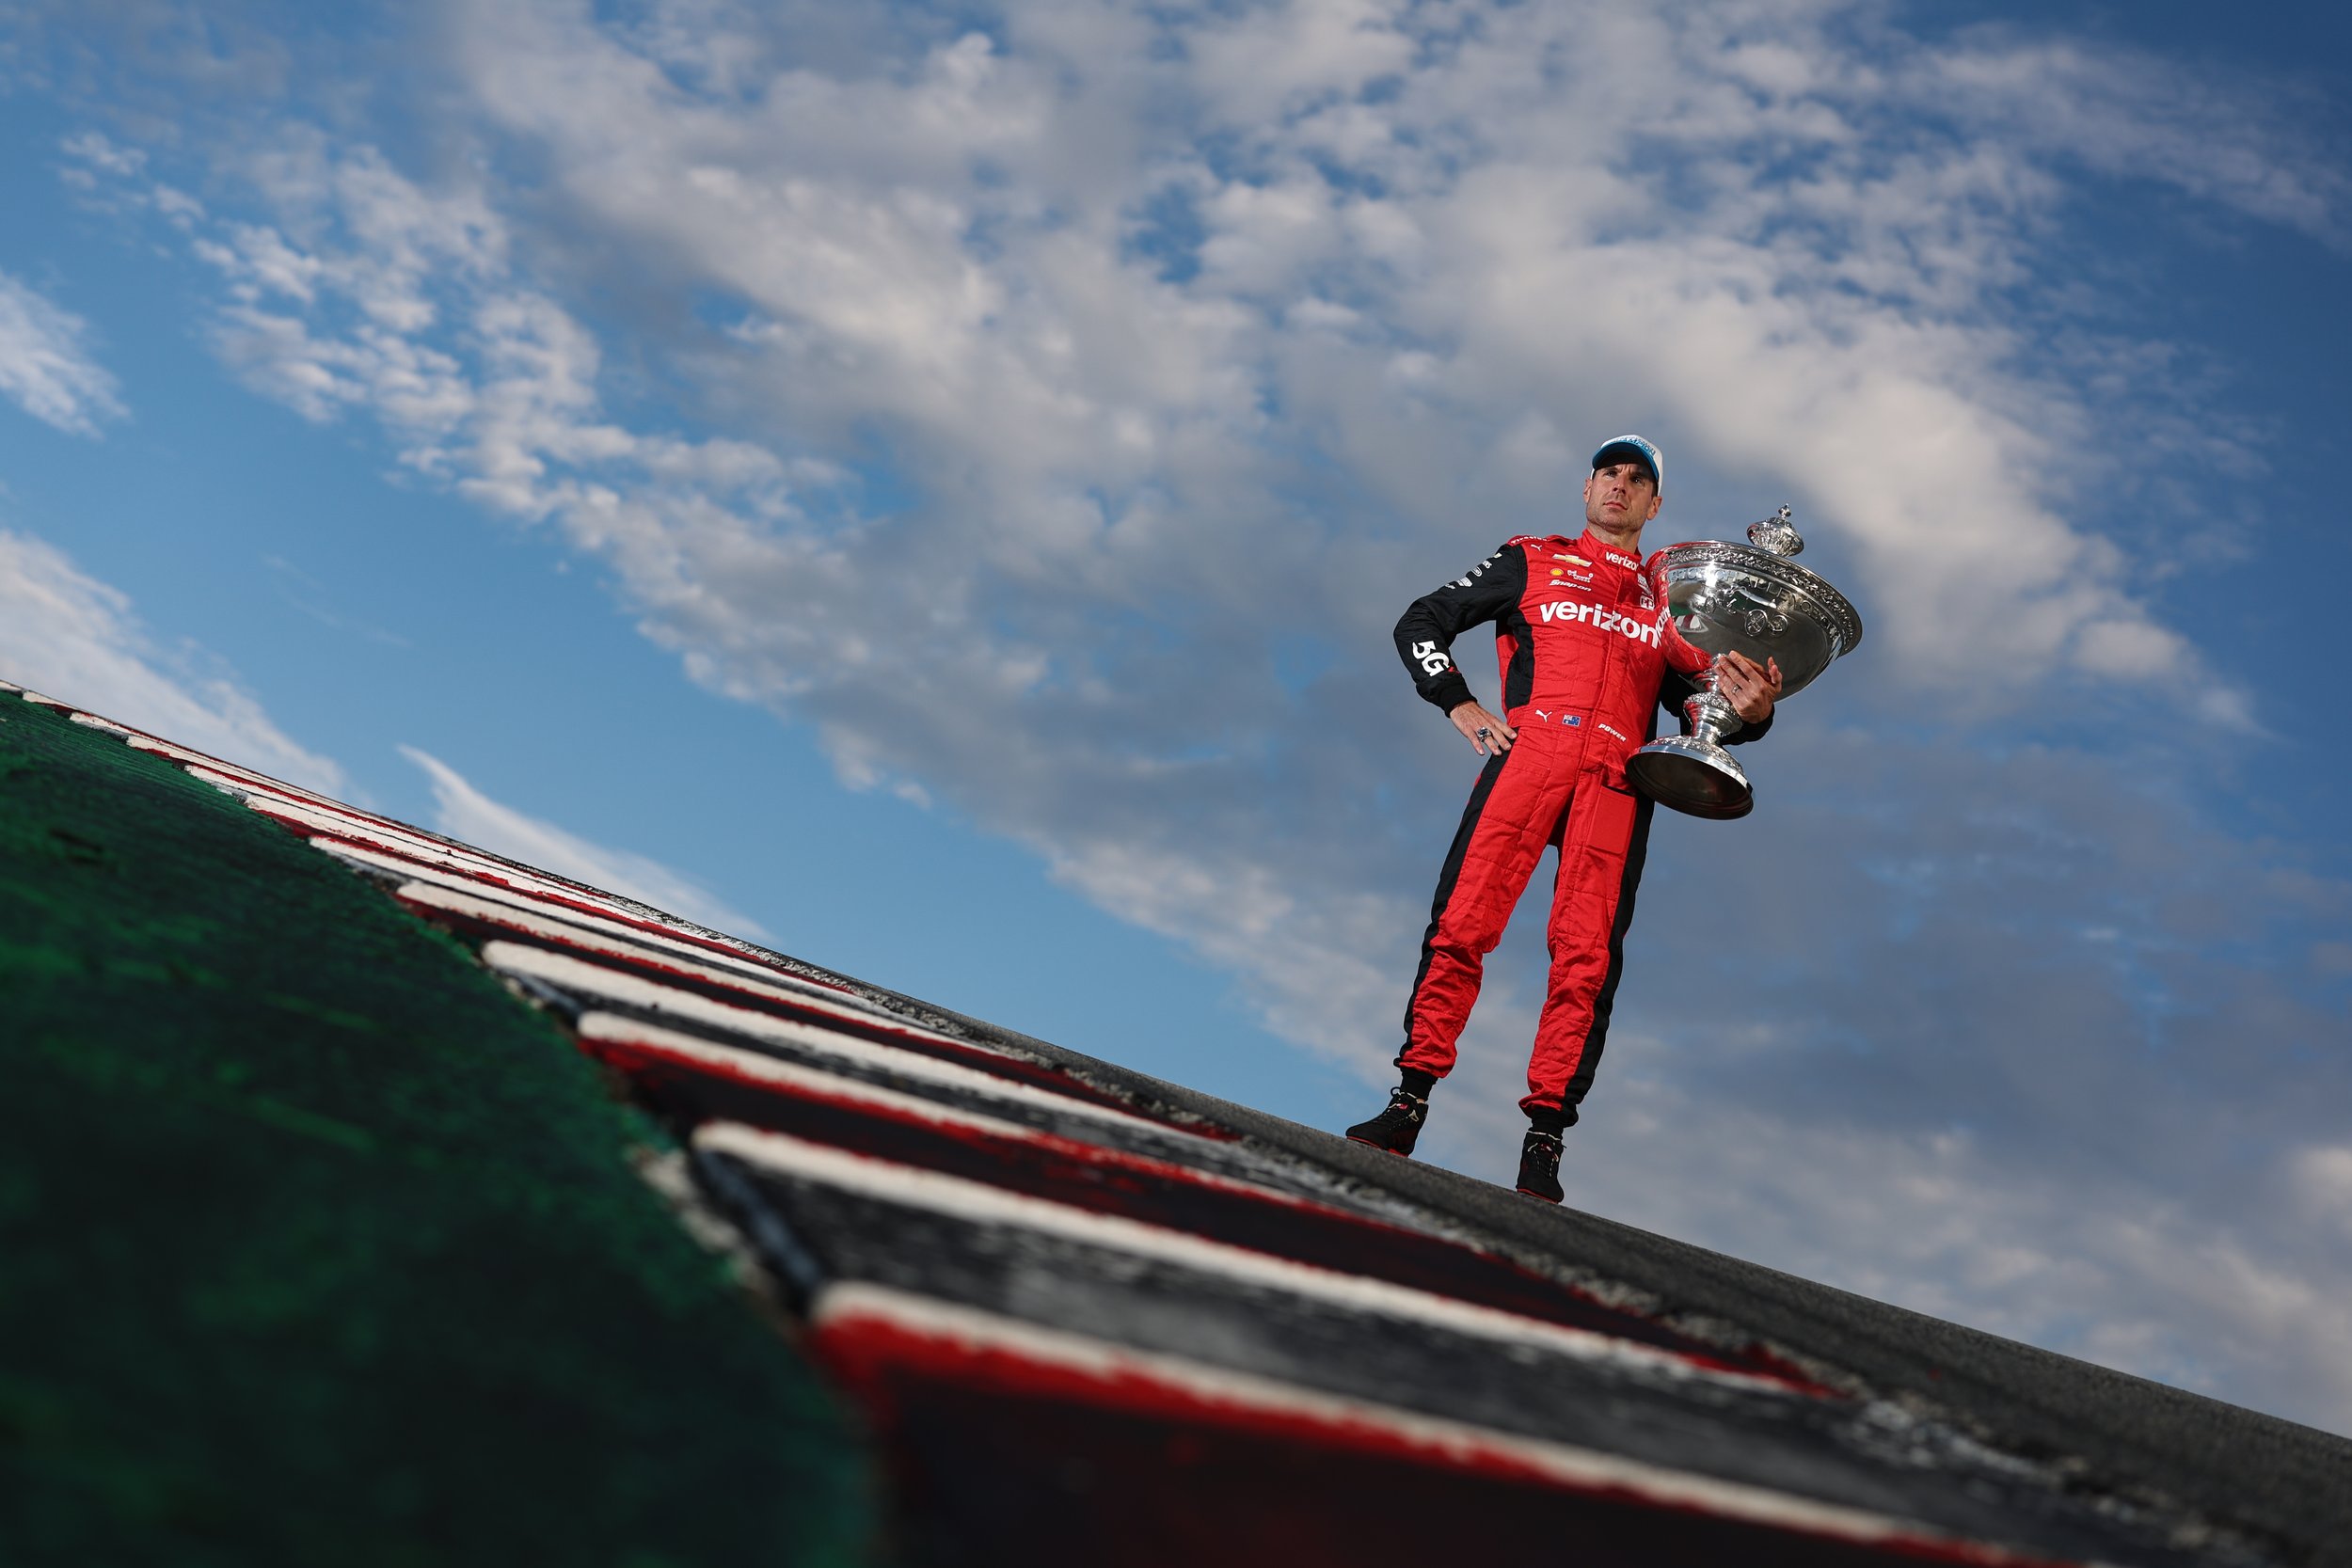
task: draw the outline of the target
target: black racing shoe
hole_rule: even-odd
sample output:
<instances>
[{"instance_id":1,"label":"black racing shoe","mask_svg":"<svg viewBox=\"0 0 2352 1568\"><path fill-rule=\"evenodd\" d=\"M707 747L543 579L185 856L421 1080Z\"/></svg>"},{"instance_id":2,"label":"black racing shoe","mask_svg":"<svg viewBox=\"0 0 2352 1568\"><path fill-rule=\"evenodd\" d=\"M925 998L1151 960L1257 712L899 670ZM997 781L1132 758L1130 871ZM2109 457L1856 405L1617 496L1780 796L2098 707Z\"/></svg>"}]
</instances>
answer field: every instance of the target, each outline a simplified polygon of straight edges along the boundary
<instances>
[{"instance_id":1,"label":"black racing shoe","mask_svg":"<svg viewBox=\"0 0 2352 1568\"><path fill-rule=\"evenodd\" d=\"M1411 1155L1428 1110L1428 1101L1400 1088L1392 1091L1389 1105L1375 1117L1346 1129L1345 1135L1350 1140L1377 1147L1401 1155Z\"/></svg>"},{"instance_id":2,"label":"black racing shoe","mask_svg":"<svg viewBox=\"0 0 2352 1568\"><path fill-rule=\"evenodd\" d=\"M1557 1176L1564 1148L1561 1134L1530 1130L1525 1135L1516 1188L1519 1193L1556 1204L1562 1202L1564 1191Z\"/></svg>"}]
</instances>

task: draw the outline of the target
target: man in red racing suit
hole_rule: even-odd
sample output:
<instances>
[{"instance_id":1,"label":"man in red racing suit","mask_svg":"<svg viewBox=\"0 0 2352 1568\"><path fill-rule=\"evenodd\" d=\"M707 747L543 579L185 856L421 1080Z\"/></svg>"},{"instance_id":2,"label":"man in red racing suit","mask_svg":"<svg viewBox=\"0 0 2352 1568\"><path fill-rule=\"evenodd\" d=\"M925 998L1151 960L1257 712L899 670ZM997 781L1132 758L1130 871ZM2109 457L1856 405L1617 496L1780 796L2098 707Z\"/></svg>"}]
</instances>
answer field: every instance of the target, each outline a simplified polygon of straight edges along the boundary
<instances>
[{"instance_id":1,"label":"man in red racing suit","mask_svg":"<svg viewBox=\"0 0 2352 1568\"><path fill-rule=\"evenodd\" d=\"M1653 808L1627 784L1625 761L1654 735L1661 700L1678 705L1709 666L1708 656L1681 639L1664 610L1661 556L1645 564L1638 555L1642 527L1658 513L1661 457L1649 441L1629 435L1602 446L1585 489L1587 529L1579 538L1515 536L1471 572L1414 601L1395 626L1395 642L1422 697L1446 712L1468 741L1487 758L1443 865L1406 1015L1400 1086L1381 1114L1347 1131L1352 1139L1410 1154L1435 1082L1450 1070L1490 953L1546 847L1560 851L1548 934L1550 972L1520 1105L1529 1117L1518 1190L1557 1203L1561 1131L1574 1123L1602 1052ZM1756 739L1769 725L1781 673L1732 653L1723 658L1720 688L1744 721L1730 740ZM1500 718L1478 704L1449 654L1455 637L1473 625L1494 622L1503 690Z\"/></svg>"}]
</instances>

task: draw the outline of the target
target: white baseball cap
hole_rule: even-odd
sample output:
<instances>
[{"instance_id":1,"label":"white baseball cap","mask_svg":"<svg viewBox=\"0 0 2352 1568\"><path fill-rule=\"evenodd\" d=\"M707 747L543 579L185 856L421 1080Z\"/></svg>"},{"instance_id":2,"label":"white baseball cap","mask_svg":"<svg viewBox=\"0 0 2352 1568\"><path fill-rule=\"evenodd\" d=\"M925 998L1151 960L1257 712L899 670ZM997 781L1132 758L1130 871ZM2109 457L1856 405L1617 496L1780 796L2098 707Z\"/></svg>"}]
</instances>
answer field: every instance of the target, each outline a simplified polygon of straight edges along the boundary
<instances>
[{"instance_id":1,"label":"white baseball cap","mask_svg":"<svg viewBox=\"0 0 2352 1568\"><path fill-rule=\"evenodd\" d=\"M1637 462L1647 467L1655 488L1662 492L1662 457L1656 446L1640 435L1627 434L1609 439L1595 452L1592 462L1593 469L1621 462Z\"/></svg>"}]
</instances>

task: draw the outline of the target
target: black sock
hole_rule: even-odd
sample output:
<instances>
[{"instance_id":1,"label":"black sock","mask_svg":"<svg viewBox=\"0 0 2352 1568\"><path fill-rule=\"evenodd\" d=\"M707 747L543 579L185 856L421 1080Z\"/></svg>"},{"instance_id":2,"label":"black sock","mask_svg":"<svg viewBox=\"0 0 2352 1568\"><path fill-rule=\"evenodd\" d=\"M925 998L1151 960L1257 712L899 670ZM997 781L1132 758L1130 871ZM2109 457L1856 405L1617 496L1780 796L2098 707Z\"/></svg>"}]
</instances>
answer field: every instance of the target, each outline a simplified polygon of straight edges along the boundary
<instances>
[{"instance_id":1,"label":"black sock","mask_svg":"<svg viewBox=\"0 0 2352 1568\"><path fill-rule=\"evenodd\" d=\"M1568 1113L1563 1109L1549 1107L1533 1107L1526 1110L1531 1131L1557 1137L1562 1135L1569 1120Z\"/></svg>"},{"instance_id":2,"label":"black sock","mask_svg":"<svg viewBox=\"0 0 2352 1568\"><path fill-rule=\"evenodd\" d=\"M1426 1100L1434 1089L1437 1079L1435 1075L1423 1070L1403 1067L1400 1070L1402 1090L1417 1099Z\"/></svg>"}]
</instances>

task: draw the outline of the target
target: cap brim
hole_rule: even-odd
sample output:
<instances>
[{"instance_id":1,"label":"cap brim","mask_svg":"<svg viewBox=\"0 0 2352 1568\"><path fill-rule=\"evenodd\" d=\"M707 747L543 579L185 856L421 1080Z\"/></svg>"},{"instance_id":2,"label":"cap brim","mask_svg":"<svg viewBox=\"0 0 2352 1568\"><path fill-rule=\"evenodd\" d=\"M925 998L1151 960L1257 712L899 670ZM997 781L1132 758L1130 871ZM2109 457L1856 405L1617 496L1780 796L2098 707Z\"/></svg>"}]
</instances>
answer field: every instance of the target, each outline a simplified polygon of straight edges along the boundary
<instances>
[{"instance_id":1,"label":"cap brim","mask_svg":"<svg viewBox=\"0 0 2352 1568\"><path fill-rule=\"evenodd\" d=\"M1655 487L1660 482L1656 467L1649 455L1639 448L1626 443L1616 443L1603 448L1595 453L1592 466L1595 470L1617 462L1630 462L1638 464L1650 477Z\"/></svg>"}]
</instances>

